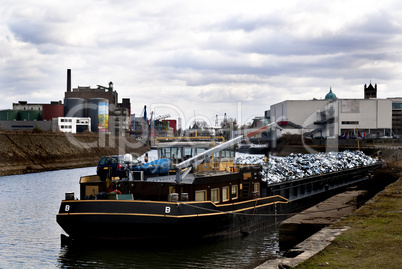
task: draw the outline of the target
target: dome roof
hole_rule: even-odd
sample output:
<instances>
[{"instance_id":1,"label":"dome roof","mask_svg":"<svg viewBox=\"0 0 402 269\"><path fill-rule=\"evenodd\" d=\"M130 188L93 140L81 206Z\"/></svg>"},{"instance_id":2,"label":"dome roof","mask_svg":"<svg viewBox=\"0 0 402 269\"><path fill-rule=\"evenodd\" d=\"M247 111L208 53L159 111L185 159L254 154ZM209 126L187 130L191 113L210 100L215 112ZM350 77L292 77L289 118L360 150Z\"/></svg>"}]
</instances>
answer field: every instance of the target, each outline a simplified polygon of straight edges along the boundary
<instances>
[{"instance_id":1,"label":"dome roof","mask_svg":"<svg viewBox=\"0 0 402 269\"><path fill-rule=\"evenodd\" d=\"M332 89L330 89L330 92L326 94L325 99L326 100L335 100L337 99L336 95L332 92Z\"/></svg>"}]
</instances>

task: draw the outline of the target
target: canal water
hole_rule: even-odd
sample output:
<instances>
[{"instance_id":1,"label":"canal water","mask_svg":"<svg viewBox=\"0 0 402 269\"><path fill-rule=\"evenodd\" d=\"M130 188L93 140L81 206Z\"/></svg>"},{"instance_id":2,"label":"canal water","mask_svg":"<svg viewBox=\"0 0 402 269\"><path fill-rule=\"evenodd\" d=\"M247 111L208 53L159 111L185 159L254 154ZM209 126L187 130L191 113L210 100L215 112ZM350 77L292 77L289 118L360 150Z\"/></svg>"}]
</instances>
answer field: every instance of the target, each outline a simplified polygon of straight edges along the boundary
<instances>
[{"instance_id":1,"label":"canal water","mask_svg":"<svg viewBox=\"0 0 402 269\"><path fill-rule=\"evenodd\" d=\"M156 268L253 268L269 259L277 258L279 254L278 231L277 227L272 227L252 234L248 236L224 241L181 245L176 243L159 245L155 242L150 242L146 245L127 244L122 246L117 243L93 244L89 243L84 245L61 246L60 234L65 234L56 222L56 216L61 201L65 196L65 192L74 192L78 197L79 189L79 178L83 175L95 174L96 167L85 168L0 177L0 268ZM120 227L109 227L114 230Z\"/></svg>"}]
</instances>

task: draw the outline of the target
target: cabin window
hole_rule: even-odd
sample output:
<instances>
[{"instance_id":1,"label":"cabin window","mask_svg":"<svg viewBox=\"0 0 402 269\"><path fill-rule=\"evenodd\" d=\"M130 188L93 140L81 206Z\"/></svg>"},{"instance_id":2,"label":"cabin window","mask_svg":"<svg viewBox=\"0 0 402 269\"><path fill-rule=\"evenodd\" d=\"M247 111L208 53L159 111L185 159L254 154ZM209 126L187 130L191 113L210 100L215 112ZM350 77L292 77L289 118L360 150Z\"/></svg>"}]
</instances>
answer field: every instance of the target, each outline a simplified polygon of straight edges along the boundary
<instances>
[{"instance_id":1,"label":"cabin window","mask_svg":"<svg viewBox=\"0 0 402 269\"><path fill-rule=\"evenodd\" d=\"M195 191L195 201L205 201L206 199L206 191L204 190L198 190L200 191Z\"/></svg>"},{"instance_id":2,"label":"cabin window","mask_svg":"<svg viewBox=\"0 0 402 269\"><path fill-rule=\"evenodd\" d=\"M175 161L180 158L181 158L181 154L180 153L179 148L175 147L177 148L172 148L171 151L171 160L172 158L174 162Z\"/></svg>"},{"instance_id":3,"label":"cabin window","mask_svg":"<svg viewBox=\"0 0 402 269\"><path fill-rule=\"evenodd\" d=\"M229 187L227 186L225 187L223 187L222 190L222 201L224 202L229 200Z\"/></svg>"},{"instance_id":4,"label":"cabin window","mask_svg":"<svg viewBox=\"0 0 402 269\"><path fill-rule=\"evenodd\" d=\"M171 156L170 148L163 148L162 151L161 157L164 158L170 158Z\"/></svg>"},{"instance_id":5,"label":"cabin window","mask_svg":"<svg viewBox=\"0 0 402 269\"><path fill-rule=\"evenodd\" d=\"M97 196L95 195L99 193L99 186L87 185L85 187L85 196L89 197L92 196L95 198Z\"/></svg>"},{"instance_id":6,"label":"cabin window","mask_svg":"<svg viewBox=\"0 0 402 269\"><path fill-rule=\"evenodd\" d=\"M257 194L258 196L259 192L259 183L257 182L258 183L254 183L253 186L253 192Z\"/></svg>"},{"instance_id":7,"label":"cabin window","mask_svg":"<svg viewBox=\"0 0 402 269\"><path fill-rule=\"evenodd\" d=\"M252 173L250 172L246 173L244 173L243 176L243 180L250 180L252 176Z\"/></svg>"},{"instance_id":8,"label":"cabin window","mask_svg":"<svg viewBox=\"0 0 402 269\"><path fill-rule=\"evenodd\" d=\"M219 189L217 188L213 188L215 189L211 189L211 201L215 203L219 202Z\"/></svg>"},{"instance_id":9,"label":"cabin window","mask_svg":"<svg viewBox=\"0 0 402 269\"><path fill-rule=\"evenodd\" d=\"M184 159L188 159L194 156L194 151L192 151L196 149L192 148L184 148Z\"/></svg>"},{"instance_id":10,"label":"cabin window","mask_svg":"<svg viewBox=\"0 0 402 269\"><path fill-rule=\"evenodd\" d=\"M237 199L238 197L238 185L232 185L231 188L231 198L233 199Z\"/></svg>"},{"instance_id":11,"label":"cabin window","mask_svg":"<svg viewBox=\"0 0 402 269\"><path fill-rule=\"evenodd\" d=\"M176 188L175 186L169 186L169 194L173 193L177 193Z\"/></svg>"}]
</instances>

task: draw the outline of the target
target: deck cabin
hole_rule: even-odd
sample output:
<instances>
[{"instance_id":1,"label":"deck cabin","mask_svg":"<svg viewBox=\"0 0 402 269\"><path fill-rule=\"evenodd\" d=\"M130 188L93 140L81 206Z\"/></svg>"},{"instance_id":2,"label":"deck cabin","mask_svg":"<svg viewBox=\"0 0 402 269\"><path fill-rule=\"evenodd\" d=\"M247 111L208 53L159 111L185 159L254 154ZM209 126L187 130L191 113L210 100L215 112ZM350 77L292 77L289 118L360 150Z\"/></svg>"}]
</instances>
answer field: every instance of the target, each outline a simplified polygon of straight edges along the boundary
<instances>
[{"instance_id":1,"label":"deck cabin","mask_svg":"<svg viewBox=\"0 0 402 269\"><path fill-rule=\"evenodd\" d=\"M215 146L221 144L220 142L202 141L177 141L175 142L169 142L159 143L157 149L158 157L159 159L166 158L170 159L174 164L179 163L198 155ZM230 163L232 163L235 157L235 147L229 147L218 152L214 154L211 158L214 169L221 169L226 166ZM199 169L203 169L200 166ZM218 165L221 163L223 165Z\"/></svg>"},{"instance_id":2,"label":"deck cabin","mask_svg":"<svg viewBox=\"0 0 402 269\"><path fill-rule=\"evenodd\" d=\"M232 166L230 171L203 171L195 173L190 173L184 177L180 184L176 183L176 175L156 176L136 179L131 172L128 178L112 178L113 191L107 194L107 181L101 181L99 177L95 175L81 177L80 182L80 200L97 199L120 199L119 194L131 194L131 196L123 196L136 200L169 201L211 201L214 203L231 203L250 199L260 197L261 193L261 166Z\"/></svg>"}]
</instances>

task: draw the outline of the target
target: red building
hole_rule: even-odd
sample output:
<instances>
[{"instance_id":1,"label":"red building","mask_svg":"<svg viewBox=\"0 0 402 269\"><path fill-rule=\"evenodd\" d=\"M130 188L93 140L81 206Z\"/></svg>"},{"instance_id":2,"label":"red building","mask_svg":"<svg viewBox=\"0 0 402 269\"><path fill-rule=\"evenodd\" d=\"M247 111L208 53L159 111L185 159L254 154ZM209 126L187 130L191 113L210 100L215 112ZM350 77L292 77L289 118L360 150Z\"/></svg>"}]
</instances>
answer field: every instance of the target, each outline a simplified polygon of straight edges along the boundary
<instances>
[{"instance_id":1,"label":"red building","mask_svg":"<svg viewBox=\"0 0 402 269\"><path fill-rule=\"evenodd\" d=\"M173 119L169 120L170 119L166 119L162 121L166 122L168 127L173 128L173 133L176 134L177 132L177 121Z\"/></svg>"},{"instance_id":2,"label":"red building","mask_svg":"<svg viewBox=\"0 0 402 269\"><path fill-rule=\"evenodd\" d=\"M59 102L51 102L51 104L43 104L42 107L42 120L44 120L51 121L53 117L54 118L60 117L64 117L64 105Z\"/></svg>"}]
</instances>

